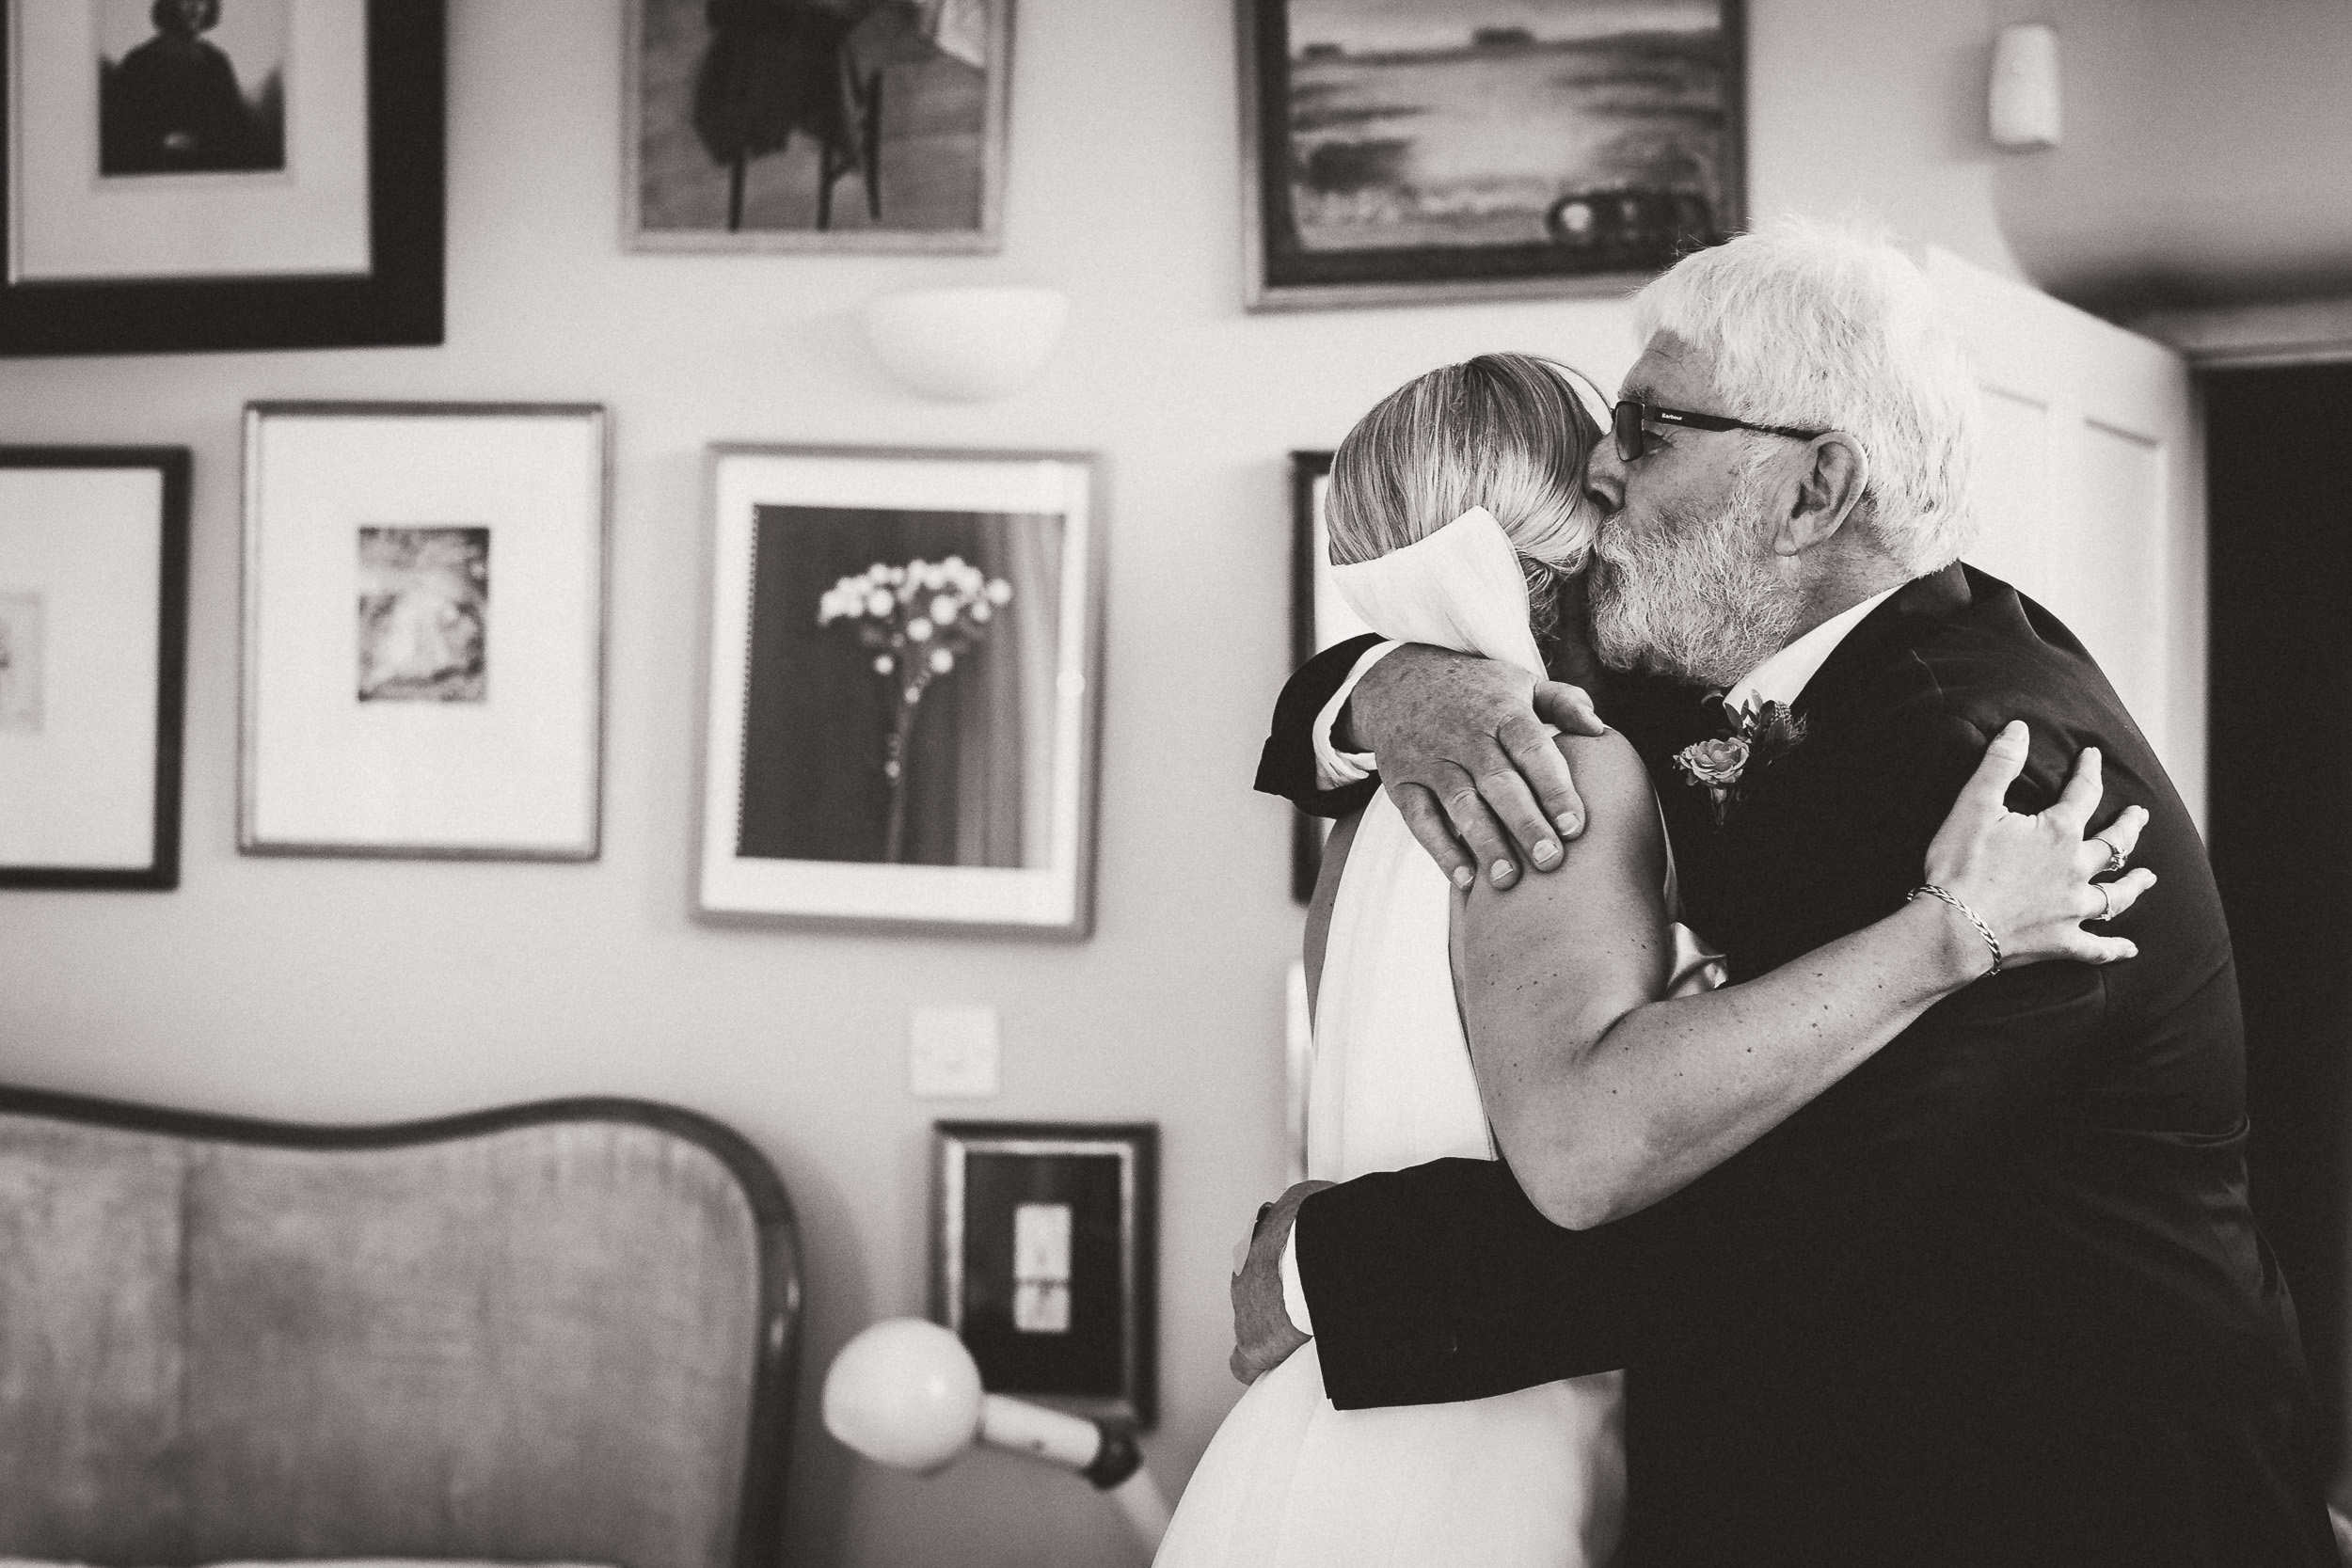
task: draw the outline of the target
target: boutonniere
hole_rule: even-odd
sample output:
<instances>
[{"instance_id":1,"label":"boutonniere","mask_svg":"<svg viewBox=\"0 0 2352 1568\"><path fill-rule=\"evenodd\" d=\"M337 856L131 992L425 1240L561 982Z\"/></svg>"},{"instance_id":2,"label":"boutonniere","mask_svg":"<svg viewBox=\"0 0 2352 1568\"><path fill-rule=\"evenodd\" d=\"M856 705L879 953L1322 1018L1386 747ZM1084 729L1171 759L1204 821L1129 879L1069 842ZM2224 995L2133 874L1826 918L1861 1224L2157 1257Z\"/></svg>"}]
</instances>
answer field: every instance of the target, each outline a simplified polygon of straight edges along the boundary
<instances>
[{"instance_id":1,"label":"boutonniere","mask_svg":"<svg viewBox=\"0 0 2352 1568\"><path fill-rule=\"evenodd\" d=\"M1805 734L1804 721L1783 704L1770 701L1759 705L1752 702L1737 713L1735 732L1730 736L1694 742L1677 753L1673 760L1688 784L1708 789L1716 826L1724 825L1730 801L1738 797L1739 786L1751 770L1762 768L1801 743Z\"/></svg>"}]
</instances>

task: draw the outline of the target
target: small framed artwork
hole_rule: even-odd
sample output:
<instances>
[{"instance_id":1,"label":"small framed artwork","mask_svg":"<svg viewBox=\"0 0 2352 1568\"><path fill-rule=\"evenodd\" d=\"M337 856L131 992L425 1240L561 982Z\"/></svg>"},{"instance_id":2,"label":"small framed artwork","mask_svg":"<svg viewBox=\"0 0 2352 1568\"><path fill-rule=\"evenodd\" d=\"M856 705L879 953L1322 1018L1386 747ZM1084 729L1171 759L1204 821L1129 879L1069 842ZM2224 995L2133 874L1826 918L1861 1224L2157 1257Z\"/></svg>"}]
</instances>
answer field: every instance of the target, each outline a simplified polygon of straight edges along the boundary
<instances>
[{"instance_id":1,"label":"small framed artwork","mask_svg":"<svg viewBox=\"0 0 2352 1568\"><path fill-rule=\"evenodd\" d=\"M1305 451L1291 453L1293 529L1292 651L1294 667L1302 665L1325 649L1370 630L1339 595L1332 579L1325 512L1332 453L1327 451ZM1331 826L1329 820L1297 811L1294 825L1292 883L1294 898L1301 904L1311 901L1321 868L1322 850Z\"/></svg>"},{"instance_id":2,"label":"small framed artwork","mask_svg":"<svg viewBox=\"0 0 2352 1568\"><path fill-rule=\"evenodd\" d=\"M626 50L623 244L637 250L887 252L992 252L999 249L1008 125L1012 0L839 0L823 5L761 0L628 0Z\"/></svg>"},{"instance_id":3,"label":"small framed artwork","mask_svg":"<svg viewBox=\"0 0 2352 1568\"><path fill-rule=\"evenodd\" d=\"M607 433L601 407L571 404L254 404L246 409L244 703L240 847L249 853L588 860L598 854L606 556Z\"/></svg>"},{"instance_id":4,"label":"small framed artwork","mask_svg":"<svg viewBox=\"0 0 2352 1568\"><path fill-rule=\"evenodd\" d=\"M1090 930L1103 531L1098 460L1076 454L717 446L707 459L713 542L698 911L709 918L1078 939Z\"/></svg>"},{"instance_id":5,"label":"small framed artwork","mask_svg":"<svg viewBox=\"0 0 2352 1568\"><path fill-rule=\"evenodd\" d=\"M0 35L0 356L440 343L442 338L445 0L6 0Z\"/></svg>"},{"instance_id":6,"label":"small framed artwork","mask_svg":"<svg viewBox=\"0 0 2352 1568\"><path fill-rule=\"evenodd\" d=\"M1464 5L1458 0L1240 0L1246 301L1255 309L1623 292L1689 251L1726 238L1744 222L1742 0L1515 0Z\"/></svg>"},{"instance_id":7,"label":"small framed artwork","mask_svg":"<svg viewBox=\"0 0 2352 1568\"><path fill-rule=\"evenodd\" d=\"M189 546L190 453L177 448L0 448L0 887L171 889L178 884Z\"/></svg>"},{"instance_id":8,"label":"small framed artwork","mask_svg":"<svg viewBox=\"0 0 2352 1568\"><path fill-rule=\"evenodd\" d=\"M986 1390L1031 1399L1135 1429L1150 1429L1156 1418L1154 1315L1157 1133L1154 1124L934 1123L934 1231L932 1317L956 1332L976 1357Z\"/></svg>"}]
</instances>

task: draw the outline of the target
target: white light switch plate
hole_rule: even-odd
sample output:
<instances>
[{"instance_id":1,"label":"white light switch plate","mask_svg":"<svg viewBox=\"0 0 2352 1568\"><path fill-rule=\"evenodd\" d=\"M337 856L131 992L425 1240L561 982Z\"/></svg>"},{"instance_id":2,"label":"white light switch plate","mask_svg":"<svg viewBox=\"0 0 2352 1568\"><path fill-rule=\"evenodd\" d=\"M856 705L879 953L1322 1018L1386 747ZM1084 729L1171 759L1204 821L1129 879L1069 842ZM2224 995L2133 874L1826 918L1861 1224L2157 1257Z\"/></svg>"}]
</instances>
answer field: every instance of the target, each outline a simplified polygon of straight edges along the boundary
<instances>
[{"instance_id":1,"label":"white light switch plate","mask_svg":"<svg viewBox=\"0 0 2352 1568\"><path fill-rule=\"evenodd\" d=\"M972 1099L995 1097L1000 1088L1000 1038L997 1010L985 1005L914 1008L910 1020L910 1078L912 1094L920 1099Z\"/></svg>"}]
</instances>

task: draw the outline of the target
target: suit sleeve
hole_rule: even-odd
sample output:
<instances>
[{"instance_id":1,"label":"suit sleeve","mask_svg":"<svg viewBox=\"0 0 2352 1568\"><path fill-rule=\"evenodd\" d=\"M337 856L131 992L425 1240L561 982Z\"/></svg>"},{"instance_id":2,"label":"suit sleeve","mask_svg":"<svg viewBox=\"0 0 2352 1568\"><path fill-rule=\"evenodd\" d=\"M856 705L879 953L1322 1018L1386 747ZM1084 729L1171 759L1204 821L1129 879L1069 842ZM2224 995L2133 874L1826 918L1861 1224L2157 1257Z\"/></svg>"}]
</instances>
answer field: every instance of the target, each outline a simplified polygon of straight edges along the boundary
<instances>
[{"instance_id":1,"label":"suit sleeve","mask_svg":"<svg viewBox=\"0 0 2352 1568\"><path fill-rule=\"evenodd\" d=\"M1292 800L1302 811L1318 816L1342 817L1364 808L1378 786L1376 776L1332 791L1321 789L1313 753L1312 725L1316 716L1341 687L1359 657L1380 640L1368 633L1326 649L1294 673L1279 697L1254 784L1255 790Z\"/></svg>"}]
</instances>

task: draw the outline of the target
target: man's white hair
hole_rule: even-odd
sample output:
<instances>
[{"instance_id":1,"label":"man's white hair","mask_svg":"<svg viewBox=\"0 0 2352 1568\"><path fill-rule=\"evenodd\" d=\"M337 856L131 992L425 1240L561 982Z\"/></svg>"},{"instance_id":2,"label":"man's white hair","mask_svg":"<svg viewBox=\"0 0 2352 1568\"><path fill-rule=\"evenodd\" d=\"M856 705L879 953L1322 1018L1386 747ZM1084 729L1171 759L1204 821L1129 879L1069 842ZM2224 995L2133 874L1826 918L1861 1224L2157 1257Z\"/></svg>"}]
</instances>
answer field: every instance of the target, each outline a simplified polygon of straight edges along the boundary
<instances>
[{"instance_id":1,"label":"man's white hair","mask_svg":"<svg viewBox=\"0 0 2352 1568\"><path fill-rule=\"evenodd\" d=\"M1700 410L1763 423L1846 432L1859 438L1868 457L1868 484L1853 516L1915 578L1954 562L1973 541L1976 524L1973 492L1979 395L1967 359L1924 274L1884 236L1853 228L1792 217L1684 259L1635 296L1636 325L1644 342L1664 331L1686 342L1710 372L1721 406Z\"/></svg>"}]
</instances>

